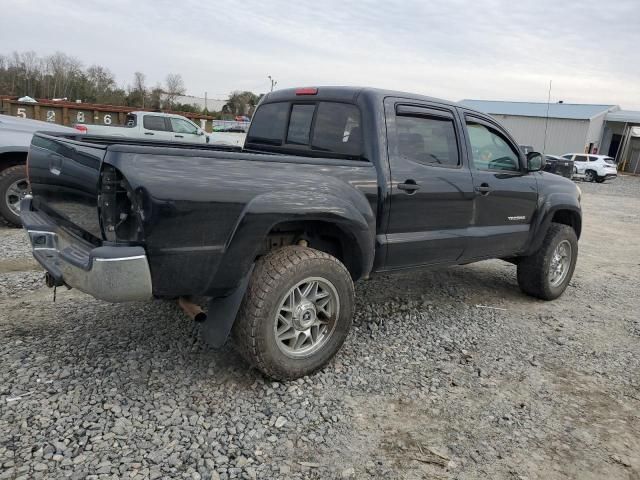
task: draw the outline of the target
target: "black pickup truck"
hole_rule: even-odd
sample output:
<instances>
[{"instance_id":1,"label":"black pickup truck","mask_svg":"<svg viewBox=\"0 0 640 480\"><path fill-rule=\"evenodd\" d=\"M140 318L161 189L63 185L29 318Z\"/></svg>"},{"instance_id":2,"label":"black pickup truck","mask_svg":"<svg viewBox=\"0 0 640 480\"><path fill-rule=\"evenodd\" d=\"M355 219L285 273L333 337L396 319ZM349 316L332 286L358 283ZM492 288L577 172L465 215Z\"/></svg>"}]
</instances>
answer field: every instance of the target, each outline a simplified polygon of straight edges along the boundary
<instances>
[{"instance_id":1,"label":"black pickup truck","mask_svg":"<svg viewBox=\"0 0 640 480\"><path fill-rule=\"evenodd\" d=\"M581 225L580 191L570 180L540 171L545 163L540 153L523 154L509 133L492 118L454 103L411 94L366 88L324 87L282 90L265 95L255 114L242 149L62 134L35 134L27 161L32 193L21 205L23 223L32 243L34 256L46 270L48 286L67 285L112 302L178 297L183 308L199 321L204 338L215 346L224 343L229 335L246 360L274 379L293 379L320 369L342 346L351 325L354 301L353 282L379 272L393 272L438 265L457 265L496 257L517 265L518 284L525 293L548 301L561 295L572 277L576 262ZM209 298L207 317L193 301L194 296Z\"/></svg>"}]
</instances>

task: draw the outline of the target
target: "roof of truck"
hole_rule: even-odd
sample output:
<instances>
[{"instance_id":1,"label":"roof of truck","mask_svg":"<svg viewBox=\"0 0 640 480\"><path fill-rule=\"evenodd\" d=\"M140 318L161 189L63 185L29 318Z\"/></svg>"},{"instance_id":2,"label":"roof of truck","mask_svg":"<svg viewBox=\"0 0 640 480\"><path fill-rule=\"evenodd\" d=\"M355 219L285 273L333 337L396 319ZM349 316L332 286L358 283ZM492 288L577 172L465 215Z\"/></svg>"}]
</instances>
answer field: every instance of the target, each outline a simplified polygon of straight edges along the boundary
<instances>
[{"instance_id":1,"label":"roof of truck","mask_svg":"<svg viewBox=\"0 0 640 480\"><path fill-rule=\"evenodd\" d=\"M276 101L289 100L293 98L301 99L314 97L318 98L350 101L354 101L358 96L363 94L378 97L382 99L388 97L396 97L426 101L473 110L481 113L483 112L457 102L413 93L369 87L349 86L314 86L310 87L283 89L266 94L264 101L269 102ZM310 90L317 89L317 94L297 94L298 91Z\"/></svg>"},{"instance_id":2,"label":"roof of truck","mask_svg":"<svg viewBox=\"0 0 640 480\"><path fill-rule=\"evenodd\" d=\"M143 115L145 114L157 116L172 117L187 118L183 116L183 115L171 113L162 112L144 111L133 111L127 113L130 114Z\"/></svg>"}]
</instances>

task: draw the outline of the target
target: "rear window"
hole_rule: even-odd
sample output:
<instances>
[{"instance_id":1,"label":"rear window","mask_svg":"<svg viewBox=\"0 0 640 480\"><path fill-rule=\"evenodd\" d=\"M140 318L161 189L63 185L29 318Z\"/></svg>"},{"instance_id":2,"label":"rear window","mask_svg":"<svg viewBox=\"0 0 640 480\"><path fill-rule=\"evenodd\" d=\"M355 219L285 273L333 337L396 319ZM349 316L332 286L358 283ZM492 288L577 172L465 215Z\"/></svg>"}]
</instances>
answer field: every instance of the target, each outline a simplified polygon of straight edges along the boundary
<instances>
[{"instance_id":1,"label":"rear window","mask_svg":"<svg viewBox=\"0 0 640 480\"><path fill-rule=\"evenodd\" d=\"M258 108L251 125L247 140L249 144L270 146L280 146L278 150L300 155L323 156L335 155L350 158L360 158L362 153L361 116L358 107L354 105L334 102L297 103L279 102L264 105Z\"/></svg>"},{"instance_id":2,"label":"rear window","mask_svg":"<svg viewBox=\"0 0 640 480\"><path fill-rule=\"evenodd\" d=\"M311 144L313 149L351 156L359 156L361 153L361 130L360 113L358 108L353 105L328 102L321 102L318 107L317 115Z\"/></svg>"},{"instance_id":3,"label":"rear window","mask_svg":"<svg viewBox=\"0 0 640 480\"><path fill-rule=\"evenodd\" d=\"M143 125L145 129L149 130L162 131L168 131L165 120L165 117L152 115L145 115L143 118Z\"/></svg>"},{"instance_id":4,"label":"rear window","mask_svg":"<svg viewBox=\"0 0 640 480\"><path fill-rule=\"evenodd\" d=\"M614 159L610 157L607 157L603 159L607 164L614 165L615 165L615 161Z\"/></svg>"}]
</instances>

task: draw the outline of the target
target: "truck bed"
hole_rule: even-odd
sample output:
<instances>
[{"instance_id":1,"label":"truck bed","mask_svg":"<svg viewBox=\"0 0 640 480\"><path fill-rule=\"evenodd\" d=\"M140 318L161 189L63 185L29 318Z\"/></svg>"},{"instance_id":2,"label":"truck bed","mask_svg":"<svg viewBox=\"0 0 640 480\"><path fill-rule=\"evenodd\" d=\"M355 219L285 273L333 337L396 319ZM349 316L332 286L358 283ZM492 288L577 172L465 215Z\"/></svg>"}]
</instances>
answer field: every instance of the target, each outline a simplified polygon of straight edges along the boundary
<instances>
[{"instance_id":1,"label":"truck bed","mask_svg":"<svg viewBox=\"0 0 640 480\"><path fill-rule=\"evenodd\" d=\"M118 244L144 247L147 254L156 295L198 294L211 295L220 289L232 288L263 246L266 237L276 224L295 220L304 215L315 221L341 222L340 218L348 215L357 219L358 230L351 235L372 252L375 235L378 188L376 168L368 161L296 156L245 150L235 147L169 143L145 140L73 135L36 134L31 149L29 168L33 194L31 209L46 215L59 227L96 246ZM106 215L115 203L125 205L113 216ZM371 268L373 259L369 254L363 261Z\"/></svg>"}]
</instances>

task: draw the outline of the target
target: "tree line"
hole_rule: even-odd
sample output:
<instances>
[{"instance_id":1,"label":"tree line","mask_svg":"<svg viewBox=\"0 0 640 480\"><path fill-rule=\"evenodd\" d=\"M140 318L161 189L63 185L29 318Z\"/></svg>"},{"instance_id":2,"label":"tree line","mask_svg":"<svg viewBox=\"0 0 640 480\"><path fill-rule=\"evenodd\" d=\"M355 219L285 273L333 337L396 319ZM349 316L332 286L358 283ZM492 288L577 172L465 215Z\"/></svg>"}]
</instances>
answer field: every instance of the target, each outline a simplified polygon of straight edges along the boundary
<instances>
[{"instance_id":1,"label":"tree line","mask_svg":"<svg viewBox=\"0 0 640 480\"><path fill-rule=\"evenodd\" d=\"M125 86L119 86L114 75L107 67L93 64L87 67L78 59L61 52L42 57L32 51L0 55L0 95L53 99L65 98L71 101L79 100L83 102L124 106L157 110L166 109L170 110L218 115L214 112L205 111L195 105L178 103L178 98L187 92L182 76L178 73L168 73L163 84L158 83L151 87L147 85L146 75L140 71L135 72L131 83ZM231 93L220 114L241 115L251 114L260 97L252 92L235 91Z\"/></svg>"}]
</instances>

